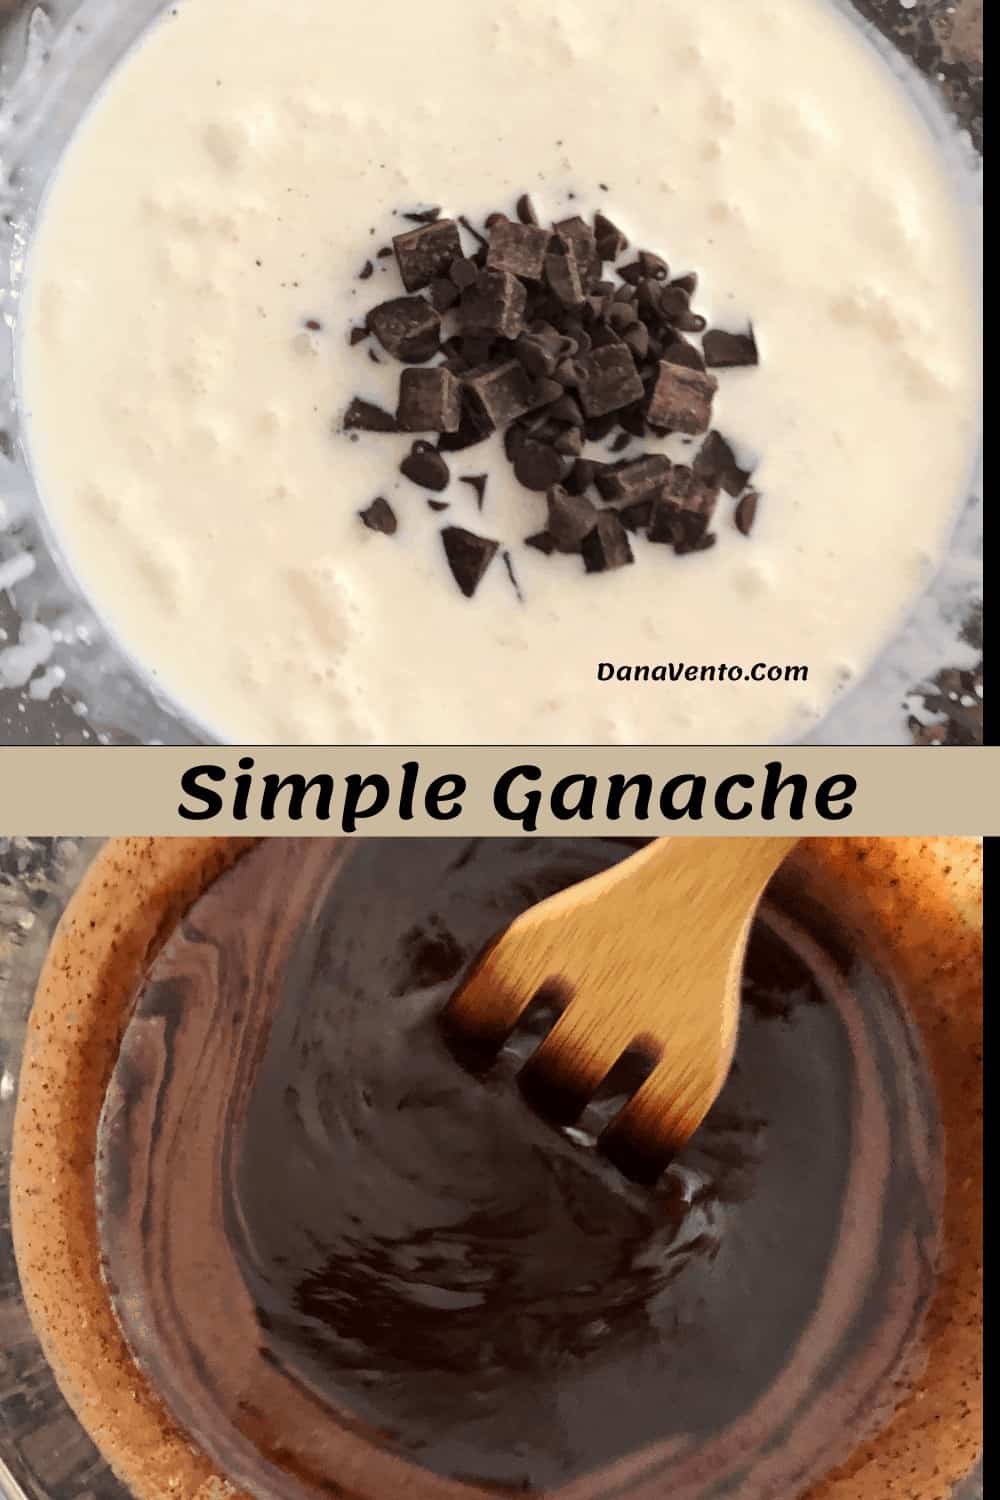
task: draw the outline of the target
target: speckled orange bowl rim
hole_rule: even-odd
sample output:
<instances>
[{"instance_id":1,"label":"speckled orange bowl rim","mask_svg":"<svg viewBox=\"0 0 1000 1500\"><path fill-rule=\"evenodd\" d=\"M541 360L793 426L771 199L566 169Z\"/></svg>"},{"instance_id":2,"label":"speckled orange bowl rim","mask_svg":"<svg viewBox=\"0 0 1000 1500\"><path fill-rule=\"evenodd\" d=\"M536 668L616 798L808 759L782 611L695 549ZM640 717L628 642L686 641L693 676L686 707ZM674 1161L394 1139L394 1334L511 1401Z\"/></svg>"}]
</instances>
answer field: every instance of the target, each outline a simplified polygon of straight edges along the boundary
<instances>
[{"instance_id":1,"label":"speckled orange bowl rim","mask_svg":"<svg viewBox=\"0 0 1000 1500\"><path fill-rule=\"evenodd\" d=\"M114 1316L101 1275L95 1200L95 1143L100 1109L138 985L179 919L207 887L257 841L252 839L122 838L103 846L67 906L43 968L29 1025L15 1123L12 1171L12 1219L16 1254L29 1313L64 1395L118 1476L145 1500L252 1500L225 1479L177 1427L134 1363ZM925 1328L926 1372L879 1435L860 1444L846 1463L810 1489L803 1500L948 1500L982 1449L982 1199L982 881L980 844L969 839L818 839L803 841L780 873L801 898L832 907L848 936L854 931L872 959L906 994L936 1083L944 1131L947 1167L940 1276ZM344 1499L373 1500L362 1474L334 1475ZM421 1471L413 1468L412 1494L419 1492ZM472 1500L483 1492L461 1486ZM573 1485L558 1493L571 1500Z\"/></svg>"}]
</instances>

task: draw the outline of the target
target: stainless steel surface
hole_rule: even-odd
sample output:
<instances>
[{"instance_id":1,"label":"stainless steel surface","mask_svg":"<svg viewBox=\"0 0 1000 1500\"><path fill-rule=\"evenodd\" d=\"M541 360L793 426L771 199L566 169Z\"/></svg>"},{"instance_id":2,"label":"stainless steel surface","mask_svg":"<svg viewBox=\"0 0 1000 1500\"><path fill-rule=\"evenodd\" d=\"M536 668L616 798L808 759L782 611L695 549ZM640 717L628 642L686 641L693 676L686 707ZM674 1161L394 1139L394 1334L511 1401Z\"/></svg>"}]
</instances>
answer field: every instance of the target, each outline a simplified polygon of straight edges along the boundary
<instances>
[{"instance_id":1,"label":"stainless steel surface","mask_svg":"<svg viewBox=\"0 0 1000 1500\"><path fill-rule=\"evenodd\" d=\"M157 700L144 673L107 634L62 561L37 499L21 443L13 380L13 332L24 259L40 195L65 140L110 68L165 0L0 0L0 90L10 106L0 113L0 291L6 325L0 336L0 498L10 513L6 531L0 516L0 574L5 560L34 570L0 597L0 743L190 742L207 736L175 706ZM976 653L961 637L974 623L981 590L976 560L981 556L981 504L976 496L962 510L951 551L912 617L865 678L808 738L823 743L907 741L906 696L941 667L974 667ZM981 0L836 0L911 60L970 134L969 158L978 142L981 122L980 36ZM944 622L951 646L930 666L925 642ZM960 728L957 743L968 743L980 733L975 716ZM947 690L935 700L951 713ZM953 697L969 696L968 682Z\"/></svg>"}]
</instances>

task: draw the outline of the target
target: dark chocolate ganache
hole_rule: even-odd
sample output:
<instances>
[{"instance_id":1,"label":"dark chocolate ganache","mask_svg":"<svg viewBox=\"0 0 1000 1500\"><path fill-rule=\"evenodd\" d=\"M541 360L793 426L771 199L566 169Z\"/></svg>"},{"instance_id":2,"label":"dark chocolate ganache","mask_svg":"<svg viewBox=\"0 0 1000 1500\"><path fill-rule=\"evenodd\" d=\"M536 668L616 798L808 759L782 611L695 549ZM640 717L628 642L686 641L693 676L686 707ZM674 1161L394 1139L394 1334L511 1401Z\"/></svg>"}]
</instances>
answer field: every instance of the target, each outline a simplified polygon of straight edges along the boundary
<instances>
[{"instance_id":1,"label":"dark chocolate ganache","mask_svg":"<svg viewBox=\"0 0 1000 1500\"><path fill-rule=\"evenodd\" d=\"M901 1001L853 958L847 971L784 911L765 906L748 949L738 1050L728 1082L704 1125L652 1189L631 1183L594 1149L595 1136L621 1103L608 1088L571 1129L541 1121L522 1100L514 1076L538 1038L520 1027L487 1073L472 1076L451 1056L438 1024L442 1003L487 941L528 905L625 857L625 845L598 840L270 840L256 847L209 889L167 941L137 999L102 1115L98 1203L108 1285L133 1354L174 1418L232 1479L259 1497L564 1493L568 1496L792 1497L885 1417L916 1365L920 1317L933 1287L940 1164L929 1085Z\"/></svg>"}]
</instances>

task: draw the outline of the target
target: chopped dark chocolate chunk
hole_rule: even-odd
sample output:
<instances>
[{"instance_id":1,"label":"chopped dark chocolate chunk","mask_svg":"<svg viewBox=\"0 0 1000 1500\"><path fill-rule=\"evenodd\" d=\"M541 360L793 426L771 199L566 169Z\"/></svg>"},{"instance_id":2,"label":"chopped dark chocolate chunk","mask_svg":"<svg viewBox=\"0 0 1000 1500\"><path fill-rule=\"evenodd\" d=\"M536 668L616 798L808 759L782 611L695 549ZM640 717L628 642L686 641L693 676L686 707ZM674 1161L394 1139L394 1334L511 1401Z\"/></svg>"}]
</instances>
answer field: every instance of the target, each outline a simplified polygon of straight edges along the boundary
<instances>
[{"instance_id":1,"label":"chopped dark chocolate chunk","mask_svg":"<svg viewBox=\"0 0 1000 1500\"><path fill-rule=\"evenodd\" d=\"M437 445L439 451L460 451L476 445L490 436L495 430L491 419L471 393L463 388L461 417L458 429L453 433L442 434Z\"/></svg>"},{"instance_id":2,"label":"chopped dark chocolate chunk","mask_svg":"<svg viewBox=\"0 0 1000 1500\"><path fill-rule=\"evenodd\" d=\"M530 196L525 193L518 198L516 206L517 217L522 224L538 226L539 220Z\"/></svg>"},{"instance_id":3,"label":"chopped dark chocolate chunk","mask_svg":"<svg viewBox=\"0 0 1000 1500\"><path fill-rule=\"evenodd\" d=\"M617 512L619 518L626 529L633 532L642 531L649 526L655 502L651 499L644 499L621 507Z\"/></svg>"},{"instance_id":4,"label":"chopped dark chocolate chunk","mask_svg":"<svg viewBox=\"0 0 1000 1500\"><path fill-rule=\"evenodd\" d=\"M451 263L448 273L449 277L462 292L477 282L480 273L480 269L472 258L460 257Z\"/></svg>"},{"instance_id":5,"label":"chopped dark chocolate chunk","mask_svg":"<svg viewBox=\"0 0 1000 1500\"><path fill-rule=\"evenodd\" d=\"M597 250L595 231L579 216L574 216L554 224L555 232L564 243L572 248L585 289L589 289L591 283L599 279L602 267L601 258Z\"/></svg>"},{"instance_id":6,"label":"chopped dark chocolate chunk","mask_svg":"<svg viewBox=\"0 0 1000 1500\"><path fill-rule=\"evenodd\" d=\"M570 253L555 252L545 255L545 275L547 283L559 303L566 308L581 306L585 299L584 284L575 255L571 250Z\"/></svg>"},{"instance_id":7,"label":"chopped dark chocolate chunk","mask_svg":"<svg viewBox=\"0 0 1000 1500\"><path fill-rule=\"evenodd\" d=\"M434 278L446 275L450 264L463 253L457 225L452 219L426 223L422 227L394 237L393 246L402 281L407 291L414 292L427 287Z\"/></svg>"},{"instance_id":8,"label":"chopped dark chocolate chunk","mask_svg":"<svg viewBox=\"0 0 1000 1500\"><path fill-rule=\"evenodd\" d=\"M508 339L515 339L522 328L527 295L524 285L514 276L502 271L485 270L478 275L476 283L463 291L461 302L461 315L464 328L471 331L489 332Z\"/></svg>"},{"instance_id":9,"label":"chopped dark chocolate chunk","mask_svg":"<svg viewBox=\"0 0 1000 1500\"><path fill-rule=\"evenodd\" d=\"M694 472L700 478L718 483L729 494L735 498L742 493L749 478L749 472L738 465L732 447L721 434L714 430L707 436L694 461Z\"/></svg>"},{"instance_id":10,"label":"chopped dark chocolate chunk","mask_svg":"<svg viewBox=\"0 0 1000 1500\"><path fill-rule=\"evenodd\" d=\"M427 442L419 441L414 443L409 454L400 463L400 471L415 484L437 492L446 489L450 479L450 472L446 463L437 450Z\"/></svg>"},{"instance_id":11,"label":"chopped dark chocolate chunk","mask_svg":"<svg viewBox=\"0 0 1000 1500\"><path fill-rule=\"evenodd\" d=\"M634 557L626 530L617 514L612 511L605 511L599 515L595 526L582 541L581 550L587 573L608 571L633 563Z\"/></svg>"},{"instance_id":12,"label":"chopped dark chocolate chunk","mask_svg":"<svg viewBox=\"0 0 1000 1500\"><path fill-rule=\"evenodd\" d=\"M587 418L599 418L643 398L643 387L630 350L623 344L613 344L595 350L577 359L579 398Z\"/></svg>"},{"instance_id":13,"label":"chopped dark chocolate chunk","mask_svg":"<svg viewBox=\"0 0 1000 1500\"><path fill-rule=\"evenodd\" d=\"M370 279L374 273L374 265L371 260L367 260L358 274L358 279L364 281Z\"/></svg>"},{"instance_id":14,"label":"chopped dark chocolate chunk","mask_svg":"<svg viewBox=\"0 0 1000 1500\"><path fill-rule=\"evenodd\" d=\"M469 486L473 489L476 495L479 510L483 510L484 499L488 478L486 473L460 476L460 482Z\"/></svg>"},{"instance_id":15,"label":"chopped dark chocolate chunk","mask_svg":"<svg viewBox=\"0 0 1000 1500\"><path fill-rule=\"evenodd\" d=\"M398 528L397 518L391 506L383 497L376 497L367 508L359 513L361 521L370 530L388 535L394 535Z\"/></svg>"},{"instance_id":16,"label":"chopped dark chocolate chunk","mask_svg":"<svg viewBox=\"0 0 1000 1500\"><path fill-rule=\"evenodd\" d=\"M595 483L596 479L608 466L598 461L586 458L578 458L564 481L564 486L570 494L582 494Z\"/></svg>"},{"instance_id":17,"label":"chopped dark chocolate chunk","mask_svg":"<svg viewBox=\"0 0 1000 1500\"><path fill-rule=\"evenodd\" d=\"M669 364L685 366L698 371L704 371L706 367L703 355L697 347L682 339L677 339L666 346L663 351L663 360Z\"/></svg>"},{"instance_id":18,"label":"chopped dark chocolate chunk","mask_svg":"<svg viewBox=\"0 0 1000 1500\"><path fill-rule=\"evenodd\" d=\"M356 396L346 409L342 423L342 428L347 431L355 430L387 433L396 432L398 428L395 416L376 405Z\"/></svg>"},{"instance_id":19,"label":"chopped dark chocolate chunk","mask_svg":"<svg viewBox=\"0 0 1000 1500\"><path fill-rule=\"evenodd\" d=\"M368 316L369 327L385 350L399 360L408 363L422 363L434 355L439 348L440 315L423 297L407 296L388 300L372 309Z\"/></svg>"},{"instance_id":20,"label":"chopped dark chocolate chunk","mask_svg":"<svg viewBox=\"0 0 1000 1500\"><path fill-rule=\"evenodd\" d=\"M586 420L584 429L587 440L594 442L599 442L609 436L616 426L618 418L616 412L612 411L602 416Z\"/></svg>"},{"instance_id":21,"label":"chopped dark chocolate chunk","mask_svg":"<svg viewBox=\"0 0 1000 1500\"><path fill-rule=\"evenodd\" d=\"M712 329L704 334L703 347L706 365L710 368L729 368L758 365L759 355L752 327L746 335L730 333L722 330Z\"/></svg>"},{"instance_id":22,"label":"chopped dark chocolate chunk","mask_svg":"<svg viewBox=\"0 0 1000 1500\"><path fill-rule=\"evenodd\" d=\"M581 495L570 494L561 485L554 485L547 492L548 518L546 532L551 538L556 549L564 553L578 553L585 538L597 523L599 512L592 502Z\"/></svg>"},{"instance_id":23,"label":"chopped dark chocolate chunk","mask_svg":"<svg viewBox=\"0 0 1000 1500\"><path fill-rule=\"evenodd\" d=\"M604 500L631 502L648 498L655 498L665 492L672 470L672 464L666 456L661 454L651 454L622 464L607 468L596 477L597 489Z\"/></svg>"},{"instance_id":24,"label":"chopped dark chocolate chunk","mask_svg":"<svg viewBox=\"0 0 1000 1500\"><path fill-rule=\"evenodd\" d=\"M434 512L439 513L449 508L450 502L432 499L428 499L427 503L429 508Z\"/></svg>"},{"instance_id":25,"label":"chopped dark chocolate chunk","mask_svg":"<svg viewBox=\"0 0 1000 1500\"><path fill-rule=\"evenodd\" d=\"M441 367L426 368L408 368L403 371L400 380L397 422L401 431L451 433L456 432L460 424L461 408L461 387L453 374Z\"/></svg>"},{"instance_id":26,"label":"chopped dark chocolate chunk","mask_svg":"<svg viewBox=\"0 0 1000 1500\"><path fill-rule=\"evenodd\" d=\"M474 595L499 546L497 541L479 536L463 528L451 526L443 529L441 535L446 557L452 573L462 593L469 599Z\"/></svg>"},{"instance_id":27,"label":"chopped dark chocolate chunk","mask_svg":"<svg viewBox=\"0 0 1000 1500\"><path fill-rule=\"evenodd\" d=\"M467 216L461 214L458 218L458 222L478 243L481 247L486 248L488 243L484 235L476 229Z\"/></svg>"},{"instance_id":28,"label":"chopped dark chocolate chunk","mask_svg":"<svg viewBox=\"0 0 1000 1500\"><path fill-rule=\"evenodd\" d=\"M560 360L563 341L562 336L554 329L540 329L521 333L516 341L514 352L530 375L537 377L550 377Z\"/></svg>"},{"instance_id":29,"label":"chopped dark chocolate chunk","mask_svg":"<svg viewBox=\"0 0 1000 1500\"><path fill-rule=\"evenodd\" d=\"M548 444L526 439L519 447L514 458L514 470L516 478L526 488L533 491L547 490L561 480L566 465L564 459Z\"/></svg>"},{"instance_id":30,"label":"chopped dark chocolate chunk","mask_svg":"<svg viewBox=\"0 0 1000 1500\"><path fill-rule=\"evenodd\" d=\"M525 538L525 544L546 555L551 555L556 549L555 541L546 530Z\"/></svg>"},{"instance_id":31,"label":"chopped dark chocolate chunk","mask_svg":"<svg viewBox=\"0 0 1000 1500\"><path fill-rule=\"evenodd\" d=\"M715 378L703 372L661 361L655 386L647 407L646 418L650 426L658 431L697 434L706 431L710 424L712 403L718 385Z\"/></svg>"},{"instance_id":32,"label":"chopped dark chocolate chunk","mask_svg":"<svg viewBox=\"0 0 1000 1500\"><path fill-rule=\"evenodd\" d=\"M462 377L465 388L489 418L494 428L502 428L532 409L535 404L535 385L517 358L497 361L468 372Z\"/></svg>"},{"instance_id":33,"label":"chopped dark chocolate chunk","mask_svg":"<svg viewBox=\"0 0 1000 1500\"><path fill-rule=\"evenodd\" d=\"M546 253L551 236L548 231L540 227L512 222L506 219L494 225L491 230L487 262L488 269L505 272L528 280L537 281L541 279L544 271Z\"/></svg>"},{"instance_id":34,"label":"chopped dark chocolate chunk","mask_svg":"<svg viewBox=\"0 0 1000 1500\"><path fill-rule=\"evenodd\" d=\"M550 420L559 420L552 417L552 408L564 395L564 389L558 381L543 377L535 381L533 393L533 407L538 408L545 408L546 417Z\"/></svg>"},{"instance_id":35,"label":"chopped dark chocolate chunk","mask_svg":"<svg viewBox=\"0 0 1000 1500\"><path fill-rule=\"evenodd\" d=\"M451 279L443 276L434 278L430 284L430 293L432 304L439 313L443 313L455 306L459 299L460 293L459 289Z\"/></svg>"},{"instance_id":36,"label":"chopped dark chocolate chunk","mask_svg":"<svg viewBox=\"0 0 1000 1500\"><path fill-rule=\"evenodd\" d=\"M400 217L418 224L431 224L438 220L441 212L440 206L433 206L426 209L403 212Z\"/></svg>"},{"instance_id":37,"label":"chopped dark chocolate chunk","mask_svg":"<svg viewBox=\"0 0 1000 1500\"><path fill-rule=\"evenodd\" d=\"M749 536L755 523L760 499L759 492L751 488L746 491L739 500L734 512L733 520L736 527L745 537Z\"/></svg>"},{"instance_id":38,"label":"chopped dark chocolate chunk","mask_svg":"<svg viewBox=\"0 0 1000 1500\"><path fill-rule=\"evenodd\" d=\"M367 327L355 326L350 329L349 336L349 344L353 347L362 342L369 337L370 331Z\"/></svg>"},{"instance_id":39,"label":"chopped dark chocolate chunk","mask_svg":"<svg viewBox=\"0 0 1000 1500\"><path fill-rule=\"evenodd\" d=\"M597 251L602 261L609 262L616 260L628 247L628 240L622 232L607 216L599 212L594 217L594 230Z\"/></svg>"}]
</instances>

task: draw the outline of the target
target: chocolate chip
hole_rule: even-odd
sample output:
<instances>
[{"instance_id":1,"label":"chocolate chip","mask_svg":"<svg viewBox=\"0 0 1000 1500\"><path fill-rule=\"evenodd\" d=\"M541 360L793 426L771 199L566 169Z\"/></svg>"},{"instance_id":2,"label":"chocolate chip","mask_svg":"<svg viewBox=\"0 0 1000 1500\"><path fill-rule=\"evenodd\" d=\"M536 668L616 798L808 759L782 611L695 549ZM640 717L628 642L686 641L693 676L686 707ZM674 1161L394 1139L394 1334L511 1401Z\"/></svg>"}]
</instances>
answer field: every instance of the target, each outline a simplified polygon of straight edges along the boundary
<instances>
[{"instance_id":1,"label":"chocolate chip","mask_svg":"<svg viewBox=\"0 0 1000 1500\"><path fill-rule=\"evenodd\" d=\"M576 399L559 386L561 393L546 409L549 418L556 421L565 423L570 426L582 426L584 419L583 411Z\"/></svg>"},{"instance_id":2,"label":"chocolate chip","mask_svg":"<svg viewBox=\"0 0 1000 1500\"><path fill-rule=\"evenodd\" d=\"M473 489L476 495L479 510L483 510L484 499L488 478L487 474L483 474L460 476L460 482L469 486Z\"/></svg>"},{"instance_id":3,"label":"chocolate chip","mask_svg":"<svg viewBox=\"0 0 1000 1500\"><path fill-rule=\"evenodd\" d=\"M556 452L564 456L575 458L582 453L584 442L582 431L577 427L569 427L555 437L552 444Z\"/></svg>"},{"instance_id":4,"label":"chocolate chip","mask_svg":"<svg viewBox=\"0 0 1000 1500\"><path fill-rule=\"evenodd\" d=\"M313 318L307 318L304 323L304 327L311 332L317 332L322 331L323 324L319 319ZM362 337L366 336L366 330L362 330Z\"/></svg>"},{"instance_id":5,"label":"chocolate chip","mask_svg":"<svg viewBox=\"0 0 1000 1500\"><path fill-rule=\"evenodd\" d=\"M408 363L422 363L438 351L441 316L421 297L411 296L392 299L378 305L369 312L368 319L369 327L385 350L399 360Z\"/></svg>"},{"instance_id":6,"label":"chocolate chip","mask_svg":"<svg viewBox=\"0 0 1000 1500\"><path fill-rule=\"evenodd\" d=\"M565 466L564 461L550 445L527 439L519 447L514 459L514 471L519 483L531 491L545 491L561 480Z\"/></svg>"},{"instance_id":7,"label":"chocolate chip","mask_svg":"<svg viewBox=\"0 0 1000 1500\"><path fill-rule=\"evenodd\" d=\"M527 297L526 289L518 279L506 272L487 270L480 273L475 284L462 292L461 313L463 328L482 332L486 331L508 339L515 339L521 330Z\"/></svg>"},{"instance_id":8,"label":"chocolate chip","mask_svg":"<svg viewBox=\"0 0 1000 1500\"><path fill-rule=\"evenodd\" d=\"M440 314L450 310L458 302L460 294L459 288L448 277L435 277L430 284L430 292L432 304Z\"/></svg>"},{"instance_id":9,"label":"chocolate chip","mask_svg":"<svg viewBox=\"0 0 1000 1500\"><path fill-rule=\"evenodd\" d=\"M433 206L426 209L405 212L400 215L405 219L418 224L431 224L438 220L441 212L440 206Z\"/></svg>"},{"instance_id":10,"label":"chocolate chip","mask_svg":"<svg viewBox=\"0 0 1000 1500\"><path fill-rule=\"evenodd\" d=\"M536 226L540 223L529 194L523 194L517 199L516 210L519 221L523 224Z\"/></svg>"},{"instance_id":11,"label":"chocolate chip","mask_svg":"<svg viewBox=\"0 0 1000 1500\"><path fill-rule=\"evenodd\" d=\"M742 493L749 478L749 471L742 469L738 464L731 446L719 432L713 430L707 436L694 461L694 472L700 478L718 483L729 494L735 498Z\"/></svg>"},{"instance_id":12,"label":"chocolate chip","mask_svg":"<svg viewBox=\"0 0 1000 1500\"><path fill-rule=\"evenodd\" d=\"M502 271L533 281L541 280L544 270L546 253L551 236L548 231L536 226L514 223L505 219L492 227L486 266L492 270Z\"/></svg>"},{"instance_id":13,"label":"chocolate chip","mask_svg":"<svg viewBox=\"0 0 1000 1500\"><path fill-rule=\"evenodd\" d=\"M463 254L457 225L452 219L426 223L422 227L394 237L392 243L403 285L410 292L418 291L428 286L434 278L444 276L452 262Z\"/></svg>"},{"instance_id":14,"label":"chocolate chip","mask_svg":"<svg viewBox=\"0 0 1000 1500\"><path fill-rule=\"evenodd\" d=\"M624 344L613 344L595 350L577 359L579 398L587 418L597 418L618 410L642 398L643 388L630 350Z\"/></svg>"},{"instance_id":15,"label":"chocolate chip","mask_svg":"<svg viewBox=\"0 0 1000 1500\"><path fill-rule=\"evenodd\" d=\"M374 273L374 265L371 260L367 260L358 274L358 279L364 281L370 279Z\"/></svg>"},{"instance_id":16,"label":"chocolate chip","mask_svg":"<svg viewBox=\"0 0 1000 1500\"><path fill-rule=\"evenodd\" d=\"M349 343L352 348L362 342L369 337L370 331L367 327L361 327L355 326L350 329L349 336Z\"/></svg>"},{"instance_id":17,"label":"chocolate chip","mask_svg":"<svg viewBox=\"0 0 1000 1500\"><path fill-rule=\"evenodd\" d=\"M545 275L547 283L555 297L562 306L568 308L582 305L585 298L583 281L575 255L571 253L550 253L545 256Z\"/></svg>"},{"instance_id":18,"label":"chocolate chip","mask_svg":"<svg viewBox=\"0 0 1000 1500\"><path fill-rule=\"evenodd\" d=\"M441 500L428 499L427 503L429 508L434 512L439 513L448 509L450 502L440 501Z\"/></svg>"},{"instance_id":19,"label":"chocolate chip","mask_svg":"<svg viewBox=\"0 0 1000 1500\"><path fill-rule=\"evenodd\" d=\"M682 339L677 339L666 346L663 351L663 360L669 364L680 365L703 372L706 368L704 359L697 347Z\"/></svg>"},{"instance_id":20,"label":"chocolate chip","mask_svg":"<svg viewBox=\"0 0 1000 1500\"><path fill-rule=\"evenodd\" d=\"M646 418L650 426L658 431L696 434L706 431L710 424L712 403L717 387L717 381L711 375L661 360L657 379L646 412Z\"/></svg>"},{"instance_id":21,"label":"chocolate chip","mask_svg":"<svg viewBox=\"0 0 1000 1500\"><path fill-rule=\"evenodd\" d=\"M646 279L661 282L667 281L669 274L669 266L663 258L647 250L641 250L638 254L638 262L642 270L642 274Z\"/></svg>"},{"instance_id":22,"label":"chocolate chip","mask_svg":"<svg viewBox=\"0 0 1000 1500\"><path fill-rule=\"evenodd\" d=\"M396 432L398 428L395 416L376 405L356 396L350 403L344 415L342 426L344 431L358 430L387 433Z\"/></svg>"},{"instance_id":23,"label":"chocolate chip","mask_svg":"<svg viewBox=\"0 0 1000 1500\"><path fill-rule=\"evenodd\" d=\"M523 596L515 571L511 557L510 552L505 549L502 554L503 559L506 571L518 599L523 603Z\"/></svg>"},{"instance_id":24,"label":"chocolate chip","mask_svg":"<svg viewBox=\"0 0 1000 1500\"><path fill-rule=\"evenodd\" d=\"M471 369L488 363L491 359L496 341L488 334L465 334L461 339L461 352L467 368Z\"/></svg>"},{"instance_id":25,"label":"chocolate chip","mask_svg":"<svg viewBox=\"0 0 1000 1500\"><path fill-rule=\"evenodd\" d=\"M468 372L463 378L463 384L490 420L494 428L503 428L533 408L535 404L535 387L523 366L517 359L497 360L490 364Z\"/></svg>"},{"instance_id":26,"label":"chocolate chip","mask_svg":"<svg viewBox=\"0 0 1000 1500\"><path fill-rule=\"evenodd\" d=\"M707 321L704 317L689 310L675 319L675 325L678 331L698 334L703 333L707 326Z\"/></svg>"},{"instance_id":27,"label":"chocolate chip","mask_svg":"<svg viewBox=\"0 0 1000 1500\"><path fill-rule=\"evenodd\" d=\"M443 529L441 535L446 557L452 573L462 593L469 599L474 595L499 546L498 542L477 535L463 528L451 526Z\"/></svg>"},{"instance_id":28,"label":"chocolate chip","mask_svg":"<svg viewBox=\"0 0 1000 1500\"><path fill-rule=\"evenodd\" d=\"M759 362L759 355L752 327L747 335L735 334L720 330L710 330L704 335L703 346L706 365L710 368L728 368L748 366L756 366Z\"/></svg>"},{"instance_id":29,"label":"chocolate chip","mask_svg":"<svg viewBox=\"0 0 1000 1500\"><path fill-rule=\"evenodd\" d=\"M414 483L434 491L443 491L450 481L450 472L446 463L435 448L426 442L419 441L414 443L409 454L400 463L400 471Z\"/></svg>"},{"instance_id":30,"label":"chocolate chip","mask_svg":"<svg viewBox=\"0 0 1000 1500\"><path fill-rule=\"evenodd\" d=\"M593 573L613 570L633 563L634 557L626 530L618 516L611 510L599 514L596 524L582 542L581 551L587 573Z\"/></svg>"},{"instance_id":31,"label":"chocolate chip","mask_svg":"<svg viewBox=\"0 0 1000 1500\"><path fill-rule=\"evenodd\" d=\"M428 368L408 368L403 371L400 380L397 420L400 430L410 432L427 432L452 433L458 430L461 413L461 387L453 374L441 367Z\"/></svg>"},{"instance_id":32,"label":"chocolate chip","mask_svg":"<svg viewBox=\"0 0 1000 1500\"><path fill-rule=\"evenodd\" d=\"M733 518L735 525L742 535L749 536L755 523L760 497L759 492L753 489L748 489L740 499L736 507Z\"/></svg>"},{"instance_id":33,"label":"chocolate chip","mask_svg":"<svg viewBox=\"0 0 1000 1500\"><path fill-rule=\"evenodd\" d=\"M383 497L376 497L367 508L359 513L362 522L370 530L388 535L394 535L398 528L397 518L391 506Z\"/></svg>"},{"instance_id":34,"label":"chocolate chip","mask_svg":"<svg viewBox=\"0 0 1000 1500\"><path fill-rule=\"evenodd\" d=\"M674 285L668 285L660 288L656 303L660 316L667 322L675 326L684 319L686 314L690 312L690 296L685 290Z\"/></svg>"},{"instance_id":35,"label":"chocolate chip","mask_svg":"<svg viewBox=\"0 0 1000 1500\"><path fill-rule=\"evenodd\" d=\"M546 377L551 376L559 361L562 342L562 338L555 329L549 331L530 331L520 334L516 341L514 351L527 372L534 377Z\"/></svg>"},{"instance_id":36,"label":"chocolate chip","mask_svg":"<svg viewBox=\"0 0 1000 1500\"><path fill-rule=\"evenodd\" d=\"M551 538L556 550L565 553L578 553L585 538L597 523L599 512L592 502L581 495L572 495L560 485L553 485L547 493L548 518L546 532Z\"/></svg>"},{"instance_id":37,"label":"chocolate chip","mask_svg":"<svg viewBox=\"0 0 1000 1500\"><path fill-rule=\"evenodd\" d=\"M648 498L655 498L665 492L672 470L672 464L665 455L652 454L607 469L597 476L597 487L604 500L631 502Z\"/></svg>"},{"instance_id":38,"label":"chocolate chip","mask_svg":"<svg viewBox=\"0 0 1000 1500\"><path fill-rule=\"evenodd\" d=\"M650 338L648 328L642 322L637 322L632 326L627 328L623 335L623 341L632 353L635 360L640 362L646 359L650 350Z\"/></svg>"},{"instance_id":39,"label":"chocolate chip","mask_svg":"<svg viewBox=\"0 0 1000 1500\"><path fill-rule=\"evenodd\" d=\"M603 262L615 261L628 247L629 242L624 234L607 216L599 212L594 216L594 229L597 252Z\"/></svg>"},{"instance_id":40,"label":"chocolate chip","mask_svg":"<svg viewBox=\"0 0 1000 1500\"><path fill-rule=\"evenodd\" d=\"M611 412L602 416L586 420L584 429L586 438L593 442L599 442L609 436L616 426L618 418L616 412Z\"/></svg>"}]
</instances>

